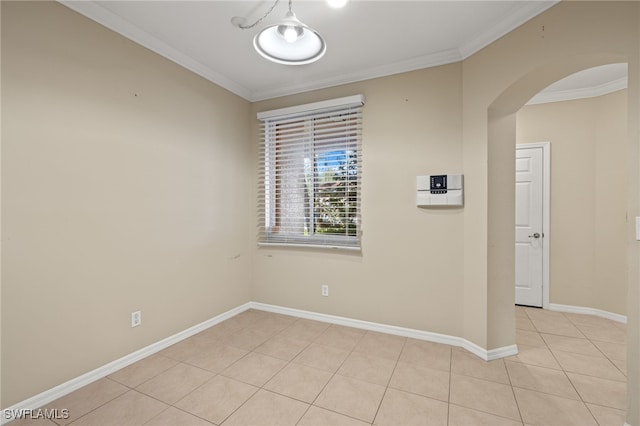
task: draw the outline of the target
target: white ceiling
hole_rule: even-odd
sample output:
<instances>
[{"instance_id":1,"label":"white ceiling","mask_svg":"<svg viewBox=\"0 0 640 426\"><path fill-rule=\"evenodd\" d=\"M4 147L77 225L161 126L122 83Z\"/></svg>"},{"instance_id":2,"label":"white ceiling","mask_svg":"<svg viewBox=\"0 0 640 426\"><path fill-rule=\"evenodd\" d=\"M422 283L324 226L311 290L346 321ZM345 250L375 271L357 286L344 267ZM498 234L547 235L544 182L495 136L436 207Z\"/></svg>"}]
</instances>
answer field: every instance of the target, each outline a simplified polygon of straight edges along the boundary
<instances>
[{"instance_id":1,"label":"white ceiling","mask_svg":"<svg viewBox=\"0 0 640 426\"><path fill-rule=\"evenodd\" d=\"M262 17L275 0L257 1L199 1L173 0L151 1L78 1L60 0L61 3L246 99L255 101L459 61L469 56L553 5L556 1L509 0L489 1L484 0L404 1L352 0L342 9L332 9L324 0L297 0L293 2L293 10L299 19L322 34L327 43L327 54L316 63L298 66L287 66L269 62L255 52L252 45L253 36L264 25L278 21L287 12L288 0L280 0L272 14L253 30L241 30L230 23L232 16L242 16L250 23ZM580 87L594 83L583 76ZM599 72L597 86L602 85L601 78L607 73ZM618 68L613 79L620 79ZM564 85L559 90L566 92Z\"/></svg>"}]
</instances>

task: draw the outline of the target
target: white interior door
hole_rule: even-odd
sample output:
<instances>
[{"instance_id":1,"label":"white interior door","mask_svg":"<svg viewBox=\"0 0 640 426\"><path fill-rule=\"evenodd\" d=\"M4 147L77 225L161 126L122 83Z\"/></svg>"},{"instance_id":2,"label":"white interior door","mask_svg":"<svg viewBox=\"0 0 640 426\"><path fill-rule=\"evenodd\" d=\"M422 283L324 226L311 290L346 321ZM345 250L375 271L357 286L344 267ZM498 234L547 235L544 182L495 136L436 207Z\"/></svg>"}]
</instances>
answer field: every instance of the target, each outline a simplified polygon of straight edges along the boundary
<instances>
[{"instance_id":1,"label":"white interior door","mask_svg":"<svg viewBox=\"0 0 640 426\"><path fill-rule=\"evenodd\" d=\"M515 304L540 307L543 307L543 247L545 243L543 231L543 147L516 148L516 178L515 247Z\"/></svg>"}]
</instances>

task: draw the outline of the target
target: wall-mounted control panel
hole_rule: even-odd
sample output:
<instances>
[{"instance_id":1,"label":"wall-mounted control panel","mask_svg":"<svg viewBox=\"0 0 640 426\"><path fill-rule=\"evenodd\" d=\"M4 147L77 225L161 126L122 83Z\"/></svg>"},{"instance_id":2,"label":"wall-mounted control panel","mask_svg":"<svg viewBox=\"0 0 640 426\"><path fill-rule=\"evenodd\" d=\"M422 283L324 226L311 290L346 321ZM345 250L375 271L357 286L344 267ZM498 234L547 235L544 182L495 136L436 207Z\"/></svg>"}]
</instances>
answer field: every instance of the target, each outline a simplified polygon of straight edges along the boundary
<instances>
[{"instance_id":1,"label":"wall-mounted control panel","mask_svg":"<svg viewBox=\"0 0 640 426\"><path fill-rule=\"evenodd\" d=\"M417 181L416 206L421 207L450 206L463 206L463 175L459 174L443 174L439 175L418 176Z\"/></svg>"}]
</instances>

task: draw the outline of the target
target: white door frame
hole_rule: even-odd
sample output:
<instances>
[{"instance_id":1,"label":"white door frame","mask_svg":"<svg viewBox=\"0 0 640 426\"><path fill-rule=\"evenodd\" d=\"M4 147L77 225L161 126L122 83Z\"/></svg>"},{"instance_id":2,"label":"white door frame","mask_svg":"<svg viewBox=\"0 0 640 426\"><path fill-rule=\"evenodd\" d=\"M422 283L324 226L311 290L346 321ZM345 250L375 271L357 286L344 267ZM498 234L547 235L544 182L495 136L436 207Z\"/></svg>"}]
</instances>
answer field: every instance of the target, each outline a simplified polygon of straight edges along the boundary
<instances>
[{"instance_id":1,"label":"white door frame","mask_svg":"<svg viewBox=\"0 0 640 426\"><path fill-rule=\"evenodd\" d=\"M550 235L550 156L551 152L550 142L542 142L522 144L516 144L516 150L520 148L542 148L543 162L543 225L542 229L543 237L543 268L542 275L543 297L542 301L543 305L543 309L549 309L549 285Z\"/></svg>"}]
</instances>

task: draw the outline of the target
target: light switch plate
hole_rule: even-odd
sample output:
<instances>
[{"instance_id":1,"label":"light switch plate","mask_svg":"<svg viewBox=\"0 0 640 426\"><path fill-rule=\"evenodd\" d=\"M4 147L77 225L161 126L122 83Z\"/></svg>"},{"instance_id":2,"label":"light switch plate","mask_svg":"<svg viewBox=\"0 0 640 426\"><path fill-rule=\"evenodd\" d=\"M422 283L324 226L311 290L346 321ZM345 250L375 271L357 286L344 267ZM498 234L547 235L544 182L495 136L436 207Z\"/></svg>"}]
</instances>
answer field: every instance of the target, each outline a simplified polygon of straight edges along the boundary
<instances>
[{"instance_id":1,"label":"light switch plate","mask_svg":"<svg viewBox=\"0 0 640 426\"><path fill-rule=\"evenodd\" d=\"M636 226L636 240L639 241L640 241L640 217L636 216L635 220Z\"/></svg>"}]
</instances>

